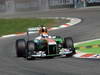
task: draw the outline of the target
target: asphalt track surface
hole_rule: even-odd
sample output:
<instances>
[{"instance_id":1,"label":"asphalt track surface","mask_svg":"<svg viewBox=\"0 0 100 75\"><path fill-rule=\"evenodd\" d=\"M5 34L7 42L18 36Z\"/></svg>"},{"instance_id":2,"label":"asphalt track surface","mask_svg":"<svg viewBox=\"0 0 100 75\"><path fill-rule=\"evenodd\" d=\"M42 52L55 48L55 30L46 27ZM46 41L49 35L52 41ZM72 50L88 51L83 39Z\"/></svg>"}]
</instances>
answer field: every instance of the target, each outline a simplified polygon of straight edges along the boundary
<instances>
[{"instance_id":1,"label":"asphalt track surface","mask_svg":"<svg viewBox=\"0 0 100 75\"><path fill-rule=\"evenodd\" d=\"M25 37L27 36L17 36L19 37L6 38L4 39L0 38L0 75L99 75L100 73L100 60L94 59L88 59L70 58L63 58L57 57L53 59L38 59L30 61L28 61L23 58L17 58L15 52L15 40L19 38ZM61 16L68 17L75 17L82 18L83 20L83 22L74 26L67 28L57 30L49 32L51 33L49 34L55 35L53 34L59 35L65 37L69 36L73 37L75 43L76 42L77 42L89 40L93 39L100 38L100 8L94 8L96 9L90 8L91 9L85 8L87 9L64 9L56 10L41 12L42 13L38 12L33 13L33 12L29 14L28 13L18 14L12 14L12 17L20 17L24 15L24 17L33 17L31 16L38 17L46 17L50 16L57 17L63 17ZM4 15L1 17L10 17L10 16ZM34 34L33 37L34 37L38 34Z\"/></svg>"}]
</instances>

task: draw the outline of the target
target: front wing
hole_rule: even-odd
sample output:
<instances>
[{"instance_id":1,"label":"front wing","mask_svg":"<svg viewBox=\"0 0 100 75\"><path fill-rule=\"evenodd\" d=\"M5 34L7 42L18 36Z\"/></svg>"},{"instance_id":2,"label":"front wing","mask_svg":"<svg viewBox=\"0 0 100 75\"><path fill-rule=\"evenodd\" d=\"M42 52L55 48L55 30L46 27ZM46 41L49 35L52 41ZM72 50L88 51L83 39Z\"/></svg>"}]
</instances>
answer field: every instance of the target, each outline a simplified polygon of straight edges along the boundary
<instances>
[{"instance_id":1,"label":"front wing","mask_svg":"<svg viewBox=\"0 0 100 75\"><path fill-rule=\"evenodd\" d=\"M30 56L35 57L40 57L53 56L61 56L65 55L69 54L67 55L72 54L72 53L73 52L68 49L61 49L59 53L55 54L48 54L48 55L43 51L39 51L35 53L34 53Z\"/></svg>"}]
</instances>

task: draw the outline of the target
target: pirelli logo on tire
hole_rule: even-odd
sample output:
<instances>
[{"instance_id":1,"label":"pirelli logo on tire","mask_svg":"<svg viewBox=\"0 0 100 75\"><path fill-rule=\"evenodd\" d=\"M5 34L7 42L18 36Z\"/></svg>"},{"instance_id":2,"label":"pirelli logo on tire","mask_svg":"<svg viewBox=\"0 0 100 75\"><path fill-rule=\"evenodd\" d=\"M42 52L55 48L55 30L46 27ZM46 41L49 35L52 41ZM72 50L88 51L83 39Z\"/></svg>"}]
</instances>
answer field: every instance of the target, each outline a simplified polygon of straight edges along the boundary
<instances>
[{"instance_id":1,"label":"pirelli logo on tire","mask_svg":"<svg viewBox=\"0 0 100 75\"><path fill-rule=\"evenodd\" d=\"M97 44L93 45L85 46L75 47L76 50L83 49L95 48L100 48L100 44Z\"/></svg>"}]
</instances>

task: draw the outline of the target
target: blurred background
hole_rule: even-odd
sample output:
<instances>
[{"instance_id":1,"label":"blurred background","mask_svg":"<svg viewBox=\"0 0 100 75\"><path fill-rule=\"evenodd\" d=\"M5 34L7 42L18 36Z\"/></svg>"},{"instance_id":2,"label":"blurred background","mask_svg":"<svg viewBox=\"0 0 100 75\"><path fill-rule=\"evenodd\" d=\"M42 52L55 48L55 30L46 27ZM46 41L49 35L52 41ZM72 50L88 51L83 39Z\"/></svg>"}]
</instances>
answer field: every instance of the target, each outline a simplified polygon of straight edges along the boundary
<instances>
[{"instance_id":1,"label":"blurred background","mask_svg":"<svg viewBox=\"0 0 100 75\"><path fill-rule=\"evenodd\" d=\"M14 13L12 12L23 11L46 11L50 9L61 8L83 8L93 6L99 6L100 4L100 0L0 0L0 12L10 12Z\"/></svg>"}]
</instances>

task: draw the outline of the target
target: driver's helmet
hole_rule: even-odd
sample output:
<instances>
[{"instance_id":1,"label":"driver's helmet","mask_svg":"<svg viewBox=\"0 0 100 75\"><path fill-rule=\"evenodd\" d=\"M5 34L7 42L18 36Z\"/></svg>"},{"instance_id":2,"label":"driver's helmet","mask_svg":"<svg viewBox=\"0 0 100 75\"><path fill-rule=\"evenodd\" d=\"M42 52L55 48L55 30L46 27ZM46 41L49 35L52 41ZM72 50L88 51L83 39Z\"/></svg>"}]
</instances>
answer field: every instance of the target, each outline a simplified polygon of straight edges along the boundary
<instances>
[{"instance_id":1,"label":"driver's helmet","mask_svg":"<svg viewBox=\"0 0 100 75\"><path fill-rule=\"evenodd\" d=\"M47 28L45 27L41 27L39 33L41 34L46 33L44 34L48 34Z\"/></svg>"},{"instance_id":2,"label":"driver's helmet","mask_svg":"<svg viewBox=\"0 0 100 75\"><path fill-rule=\"evenodd\" d=\"M41 37L44 38L48 38L48 32L46 27L41 27L39 32Z\"/></svg>"}]
</instances>

